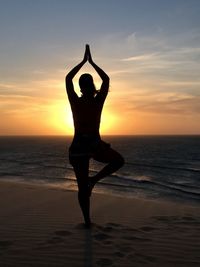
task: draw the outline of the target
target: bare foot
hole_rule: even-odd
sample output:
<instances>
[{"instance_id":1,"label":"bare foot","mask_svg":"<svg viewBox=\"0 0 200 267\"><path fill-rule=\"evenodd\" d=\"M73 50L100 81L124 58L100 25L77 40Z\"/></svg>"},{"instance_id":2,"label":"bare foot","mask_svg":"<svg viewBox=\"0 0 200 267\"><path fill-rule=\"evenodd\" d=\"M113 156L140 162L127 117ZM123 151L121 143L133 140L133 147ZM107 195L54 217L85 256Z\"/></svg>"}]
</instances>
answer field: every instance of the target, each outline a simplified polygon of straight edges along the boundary
<instances>
[{"instance_id":1,"label":"bare foot","mask_svg":"<svg viewBox=\"0 0 200 267\"><path fill-rule=\"evenodd\" d=\"M86 229L90 229L92 226L92 224L90 220L86 222L85 223L85 227Z\"/></svg>"}]
</instances>

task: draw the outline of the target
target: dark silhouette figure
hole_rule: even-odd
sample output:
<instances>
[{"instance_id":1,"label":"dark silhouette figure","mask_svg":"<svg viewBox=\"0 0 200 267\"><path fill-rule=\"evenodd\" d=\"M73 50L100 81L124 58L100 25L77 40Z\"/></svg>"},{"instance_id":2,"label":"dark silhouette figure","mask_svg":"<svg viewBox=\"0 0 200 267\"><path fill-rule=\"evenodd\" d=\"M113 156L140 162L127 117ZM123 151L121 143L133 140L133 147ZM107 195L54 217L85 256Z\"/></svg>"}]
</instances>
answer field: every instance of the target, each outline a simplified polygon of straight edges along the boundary
<instances>
[{"instance_id":1,"label":"dark silhouette figure","mask_svg":"<svg viewBox=\"0 0 200 267\"><path fill-rule=\"evenodd\" d=\"M86 227L90 227L91 223L90 216L90 196L93 188L98 181L103 178L119 169L124 163L124 159L119 153L112 149L110 145L101 140L99 131L101 114L104 102L108 93L109 85L109 78L106 73L93 62L90 51L89 45L86 45L85 53L83 60L68 73L66 77L66 88L73 115L75 131L74 138L69 149L69 159L74 169L78 185L78 196L79 202L84 218ZM80 98L75 92L72 80L81 68L87 61L91 64L102 79L102 84L99 91L96 90L93 80L93 77L89 74L82 74L79 80L79 84L82 95ZM92 158L97 161L108 164L102 169L94 176L89 178L89 160Z\"/></svg>"}]
</instances>

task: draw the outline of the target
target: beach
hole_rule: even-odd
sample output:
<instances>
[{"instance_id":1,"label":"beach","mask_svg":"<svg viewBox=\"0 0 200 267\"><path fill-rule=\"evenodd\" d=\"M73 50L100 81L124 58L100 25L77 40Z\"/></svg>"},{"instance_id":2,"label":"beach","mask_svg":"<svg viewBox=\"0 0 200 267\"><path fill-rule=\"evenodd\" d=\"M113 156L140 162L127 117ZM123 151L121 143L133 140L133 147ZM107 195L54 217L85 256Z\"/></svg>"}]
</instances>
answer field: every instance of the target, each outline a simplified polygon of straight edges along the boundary
<instances>
[{"instance_id":1,"label":"beach","mask_svg":"<svg viewBox=\"0 0 200 267\"><path fill-rule=\"evenodd\" d=\"M153 266L200 266L199 250L200 244L200 207L164 201L130 198L94 193L91 198L91 214L93 225L91 229L84 229L82 217L77 198L77 192L52 188L41 185L0 181L0 266L4 267L11 266L78 266Z\"/></svg>"}]
</instances>

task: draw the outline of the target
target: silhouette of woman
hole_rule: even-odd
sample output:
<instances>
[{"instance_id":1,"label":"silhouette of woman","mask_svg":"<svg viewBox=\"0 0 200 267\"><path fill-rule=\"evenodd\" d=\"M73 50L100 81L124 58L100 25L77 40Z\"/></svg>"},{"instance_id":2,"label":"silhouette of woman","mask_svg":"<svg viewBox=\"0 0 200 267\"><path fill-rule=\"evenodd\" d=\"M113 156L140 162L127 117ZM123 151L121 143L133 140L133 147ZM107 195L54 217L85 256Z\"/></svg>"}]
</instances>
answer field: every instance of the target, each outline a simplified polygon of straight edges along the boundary
<instances>
[{"instance_id":1,"label":"silhouette of woman","mask_svg":"<svg viewBox=\"0 0 200 267\"><path fill-rule=\"evenodd\" d=\"M74 169L78 185L78 199L84 218L86 227L89 228L91 224L90 215L90 196L93 188L98 181L103 178L119 169L124 163L124 159L119 153L112 149L110 145L101 140L99 131L101 114L104 102L108 93L109 85L109 78L105 72L94 63L91 56L89 45L86 45L85 53L83 60L68 73L66 77L66 88L69 101L72 109L75 131L73 140L69 150L69 160ZM75 92L72 80L81 68L87 61L92 65L102 80L102 84L100 89L98 92L96 89L91 75L86 73L80 76L79 82L80 90L83 96L79 97ZM94 176L89 178L89 160L92 158L97 161L108 164L102 169Z\"/></svg>"}]
</instances>

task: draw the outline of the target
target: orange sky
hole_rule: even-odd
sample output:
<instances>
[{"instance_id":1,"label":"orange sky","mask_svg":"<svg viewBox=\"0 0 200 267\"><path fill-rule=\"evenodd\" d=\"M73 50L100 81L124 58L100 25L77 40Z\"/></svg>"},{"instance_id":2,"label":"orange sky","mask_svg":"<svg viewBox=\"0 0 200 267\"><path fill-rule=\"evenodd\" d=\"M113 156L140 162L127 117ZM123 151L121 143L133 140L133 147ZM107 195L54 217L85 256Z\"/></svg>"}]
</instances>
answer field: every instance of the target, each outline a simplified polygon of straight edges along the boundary
<instances>
[{"instance_id":1,"label":"orange sky","mask_svg":"<svg viewBox=\"0 0 200 267\"><path fill-rule=\"evenodd\" d=\"M200 131L200 124L199 126L200 117L194 114L192 103L193 99L190 100L186 94L166 93L153 92L144 88L137 89L133 87L130 89L128 84L121 82L112 82L115 77L111 77L111 83L110 91L106 100L102 116L101 125L101 133L106 134L198 134ZM69 135L73 134L73 122L70 108L65 89L64 79L62 79L64 75L64 70L62 75L56 80L49 79L39 82L26 83L30 94L17 96L11 94L3 98L3 104L6 108L1 110L1 135L55 135ZM28 90L19 85L13 85L13 88L24 91ZM75 83L77 93L79 89L75 81ZM186 106L192 110L184 110Z\"/></svg>"}]
</instances>

